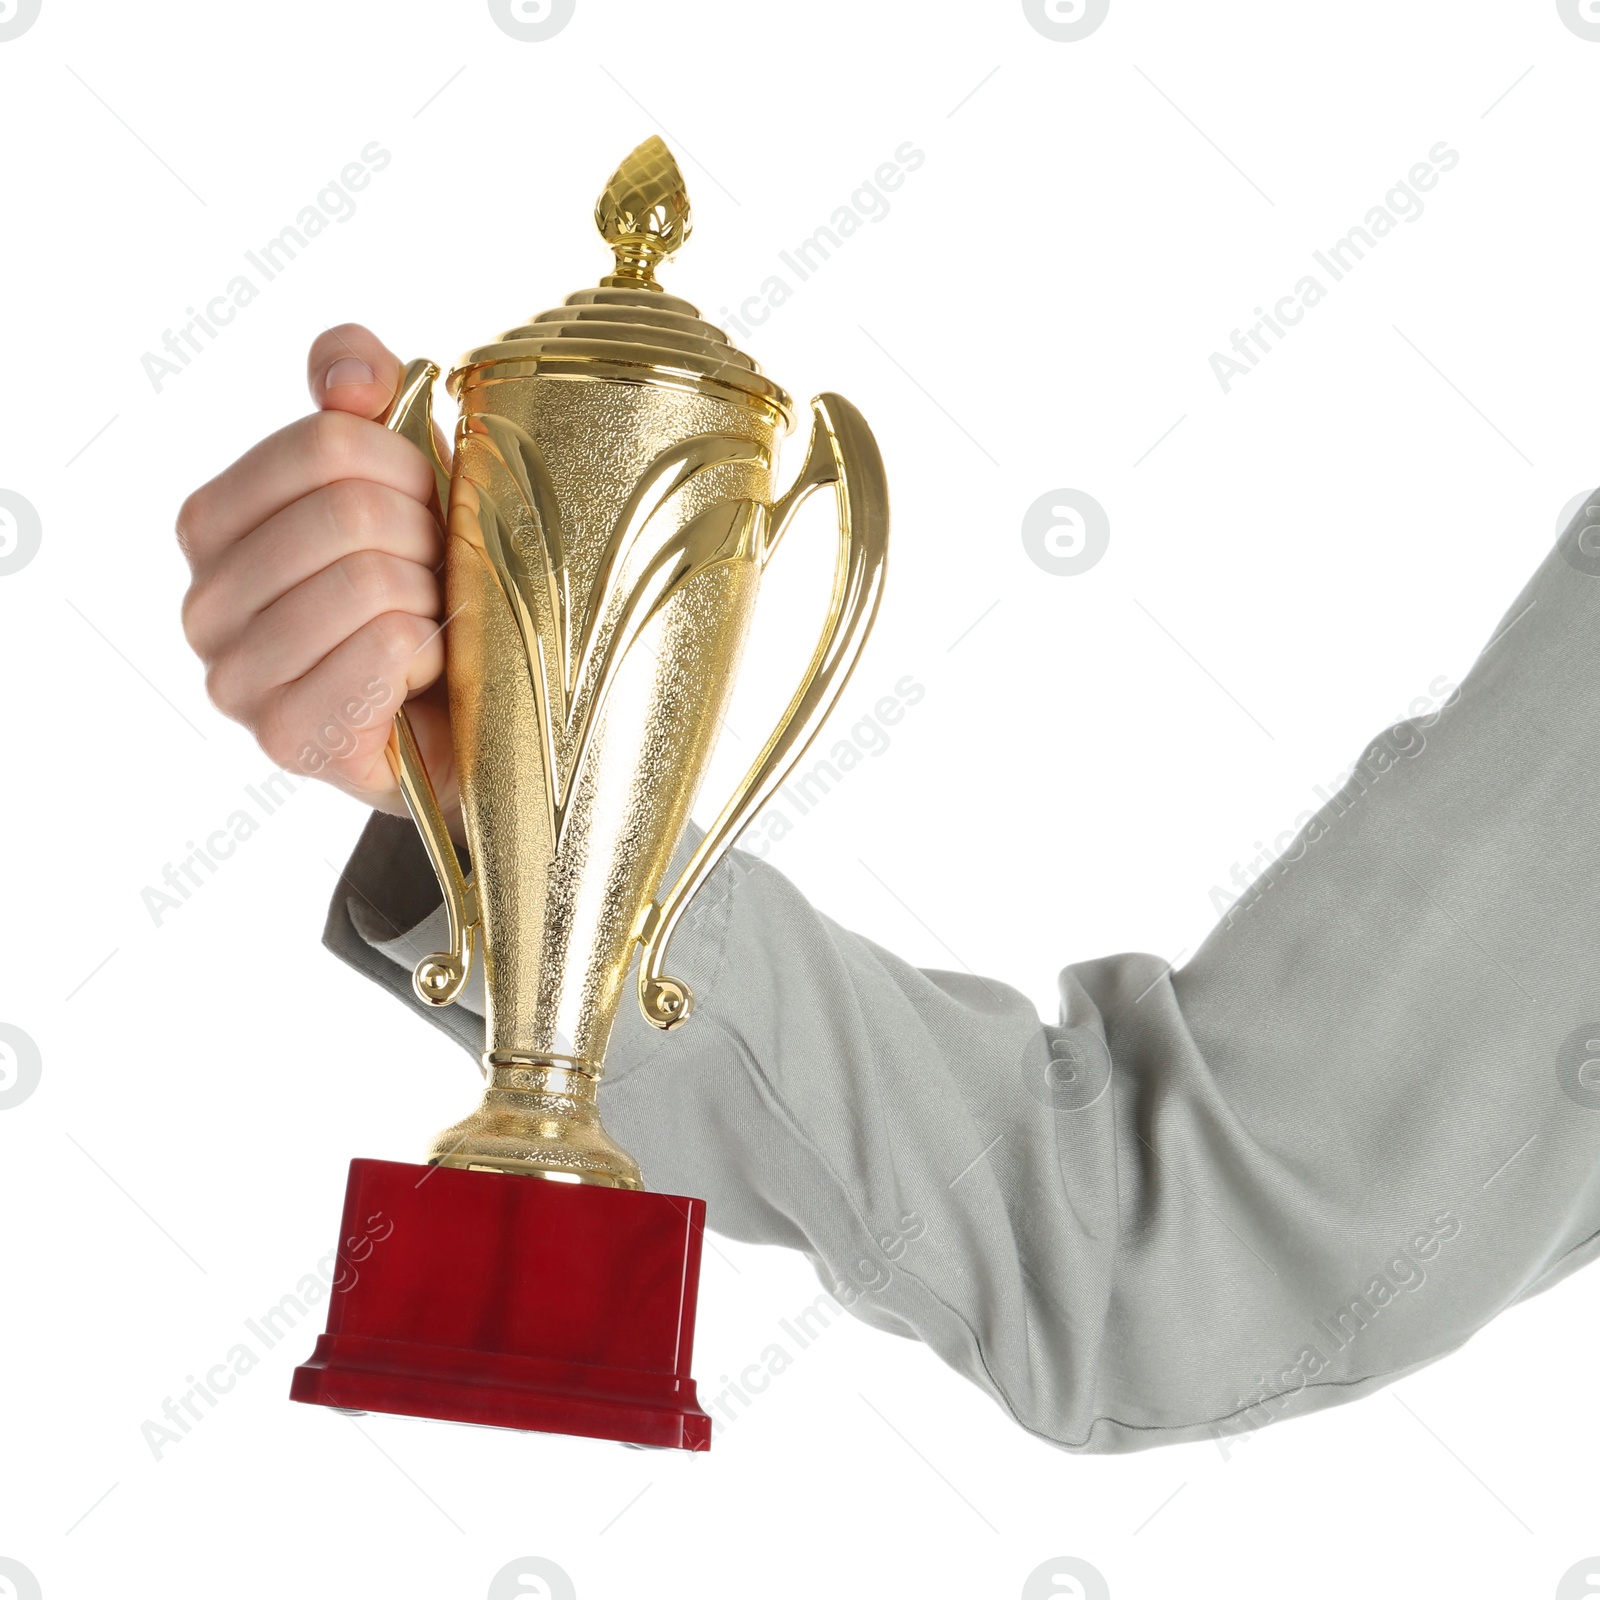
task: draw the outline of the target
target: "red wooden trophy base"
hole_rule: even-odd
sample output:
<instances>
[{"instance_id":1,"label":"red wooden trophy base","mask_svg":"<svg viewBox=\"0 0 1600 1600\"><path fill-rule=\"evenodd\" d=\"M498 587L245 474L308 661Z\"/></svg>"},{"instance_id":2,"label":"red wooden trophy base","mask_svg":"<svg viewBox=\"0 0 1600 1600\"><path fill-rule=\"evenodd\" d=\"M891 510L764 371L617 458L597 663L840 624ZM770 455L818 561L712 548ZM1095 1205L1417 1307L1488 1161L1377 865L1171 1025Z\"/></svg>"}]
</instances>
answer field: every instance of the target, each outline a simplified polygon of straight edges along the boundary
<instances>
[{"instance_id":1,"label":"red wooden trophy base","mask_svg":"<svg viewBox=\"0 0 1600 1600\"><path fill-rule=\"evenodd\" d=\"M711 1420L698 1404L690 1367L705 1207L702 1200L549 1181L532 1177L359 1159L352 1161L341 1231L340 1263L325 1332L292 1380L291 1399L356 1411L375 1411L694 1450L710 1448Z\"/></svg>"}]
</instances>

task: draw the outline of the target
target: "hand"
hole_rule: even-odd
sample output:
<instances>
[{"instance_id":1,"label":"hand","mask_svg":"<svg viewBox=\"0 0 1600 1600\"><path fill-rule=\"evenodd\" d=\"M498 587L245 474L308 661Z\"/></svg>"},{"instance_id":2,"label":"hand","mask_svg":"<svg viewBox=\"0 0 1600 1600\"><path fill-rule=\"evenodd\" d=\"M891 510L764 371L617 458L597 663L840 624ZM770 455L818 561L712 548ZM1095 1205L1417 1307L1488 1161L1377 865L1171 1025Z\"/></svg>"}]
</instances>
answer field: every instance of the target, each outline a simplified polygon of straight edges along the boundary
<instances>
[{"instance_id":1,"label":"hand","mask_svg":"<svg viewBox=\"0 0 1600 1600\"><path fill-rule=\"evenodd\" d=\"M365 328L349 323L322 333L309 350L308 383L318 410L265 439L184 501L176 533L194 575L182 609L185 636L206 667L208 693L219 709L251 730L267 756L287 771L317 775L370 806L399 814L406 809L383 753L395 712L404 703L447 818L456 823L457 797L443 680L442 535L431 509L433 469L413 445L378 423L397 389L402 364Z\"/></svg>"}]
</instances>

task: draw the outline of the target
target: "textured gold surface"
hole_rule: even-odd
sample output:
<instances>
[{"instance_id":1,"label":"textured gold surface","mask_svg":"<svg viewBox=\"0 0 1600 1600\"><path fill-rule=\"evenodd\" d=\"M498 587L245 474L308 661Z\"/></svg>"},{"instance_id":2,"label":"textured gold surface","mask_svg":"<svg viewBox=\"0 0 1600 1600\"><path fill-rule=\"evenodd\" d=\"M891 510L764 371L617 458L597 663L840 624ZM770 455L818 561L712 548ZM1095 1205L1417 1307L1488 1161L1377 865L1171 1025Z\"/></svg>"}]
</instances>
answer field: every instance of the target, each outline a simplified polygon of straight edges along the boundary
<instances>
[{"instance_id":1,"label":"textured gold surface","mask_svg":"<svg viewBox=\"0 0 1600 1600\"><path fill-rule=\"evenodd\" d=\"M570 1063L553 1060L491 1061L486 1064L489 1082L482 1105L467 1118L438 1136L429 1154L429 1163L522 1174L532 1171L547 1178L606 1187L640 1189L644 1187L637 1163L603 1129L596 1102L597 1079Z\"/></svg>"},{"instance_id":2,"label":"textured gold surface","mask_svg":"<svg viewBox=\"0 0 1600 1600\"><path fill-rule=\"evenodd\" d=\"M629 156L597 204L596 220L618 257L612 277L465 357L448 382L460 405L446 521L447 662L453 745L474 879L466 883L402 716L391 759L445 889L452 947L418 968L417 992L432 1005L459 994L477 941L484 963L488 1089L480 1109L436 1139L429 1161L627 1188L643 1187L636 1165L603 1131L594 1100L635 944L643 943L638 999L648 1021L667 1029L688 1018L693 995L663 970L667 945L683 910L761 803L780 785L839 695L873 622L886 554L887 498L878 452L860 415L835 395L817 399L809 457L793 488L778 498L774 478L778 440L792 426L793 402L689 305L659 291L652 272L689 233L688 197L666 147L653 139ZM824 628L795 697L677 884L663 896L660 885L700 787L730 698L764 566L798 505L817 488L835 489L839 531L835 581ZM432 452L425 363L412 363L389 424Z\"/></svg>"},{"instance_id":3,"label":"textured gold surface","mask_svg":"<svg viewBox=\"0 0 1600 1600\"><path fill-rule=\"evenodd\" d=\"M806 461L792 488L774 505L759 558L764 568L801 504L815 491L831 486L835 492L838 531L835 570L828 615L798 689L729 803L705 834L677 884L653 909L642 927L638 986L641 1011L654 1026L671 1029L686 1020L694 999L686 984L663 971L667 945L688 906L750 819L781 786L835 705L870 631L879 604L887 555L888 505L881 461L867 425L853 406L836 395L822 395L813 402L814 427Z\"/></svg>"},{"instance_id":4,"label":"textured gold surface","mask_svg":"<svg viewBox=\"0 0 1600 1600\"><path fill-rule=\"evenodd\" d=\"M602 381L536 377L466 389L450 515L448 667L463 813L483 907L489 1049L573 1055L600 1067L639 923L664 872L712 752L756 593L761 529L771 495L772 426L758 411L672 390ZM529 504L513 473L532 446L542 461L548 484Z\"/></svg>"}]
</instances>

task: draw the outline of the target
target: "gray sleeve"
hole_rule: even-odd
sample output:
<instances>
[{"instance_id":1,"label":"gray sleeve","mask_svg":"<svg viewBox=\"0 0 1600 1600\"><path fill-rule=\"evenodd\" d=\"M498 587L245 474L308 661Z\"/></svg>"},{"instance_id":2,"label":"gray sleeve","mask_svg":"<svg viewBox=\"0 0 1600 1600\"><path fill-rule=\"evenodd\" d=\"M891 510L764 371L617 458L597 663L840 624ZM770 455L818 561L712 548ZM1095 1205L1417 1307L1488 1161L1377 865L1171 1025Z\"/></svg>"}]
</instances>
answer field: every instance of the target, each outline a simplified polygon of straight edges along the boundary
<instances>
[{"instance_id":1,"label":"gray sleeve","mask_svg":"<svg viewBox=\"0 0 1600 1600\"><path fill-rule=\"evenodd\" d=\"M873 1326L923 1340L1034 1433L1073 1450L1114 1451L1230 1434L1360 1396L1454 1349L1503 1309L1591 1259L1600 1231L1600 847L1593 800L1600 755L1600 561L1585 554L1576 523L1518 599L1459 692L1433 716L1393 727L1363 751L1349 778L1178 972L1150 954L1119 954L1062 971L1059 1022L1042 1026L1028 1000L1002 983L913 967L820 914L773 868L738 853L718 872L672 954L700 1001L693 1022L669 1036L650 1031L625 1003L612 1048L602 1111L654 1188L705 1197L711 1226L729 1236L804 1250L838 1298ZM412 924L435 898L408 823L375 818L357 848L329 919L329 946L408 1001L408 965L443 929ZM431 1017L476 1051L479 1019L459 1008Z\"/></svg>"}]
</instances>

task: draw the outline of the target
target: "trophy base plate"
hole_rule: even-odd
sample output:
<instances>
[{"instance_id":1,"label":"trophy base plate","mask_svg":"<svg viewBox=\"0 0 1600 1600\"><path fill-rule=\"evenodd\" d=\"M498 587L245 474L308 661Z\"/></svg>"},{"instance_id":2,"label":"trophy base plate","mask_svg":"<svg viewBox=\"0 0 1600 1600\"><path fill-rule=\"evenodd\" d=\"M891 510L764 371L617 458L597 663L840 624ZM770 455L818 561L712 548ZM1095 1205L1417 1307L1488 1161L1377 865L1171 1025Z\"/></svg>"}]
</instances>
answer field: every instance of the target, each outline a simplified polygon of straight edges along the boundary
<instances>
[{"instance_id":1,"label":"trophy base plate","mask_svg":"<svg viewBox=\"0 0 1600 1600\"><path fill-rule=\"evenodd\" d=\"M515 1175L357 1159L351 1165L326 1331L292 1379L290 1399L353 1412L375 1411L457 1422L601 1438L636 1445L699 1450L710 1447L711 1419L699 1406L690 1367L704 1217L703 1200Z\"/></svg>"}]
</instances>

